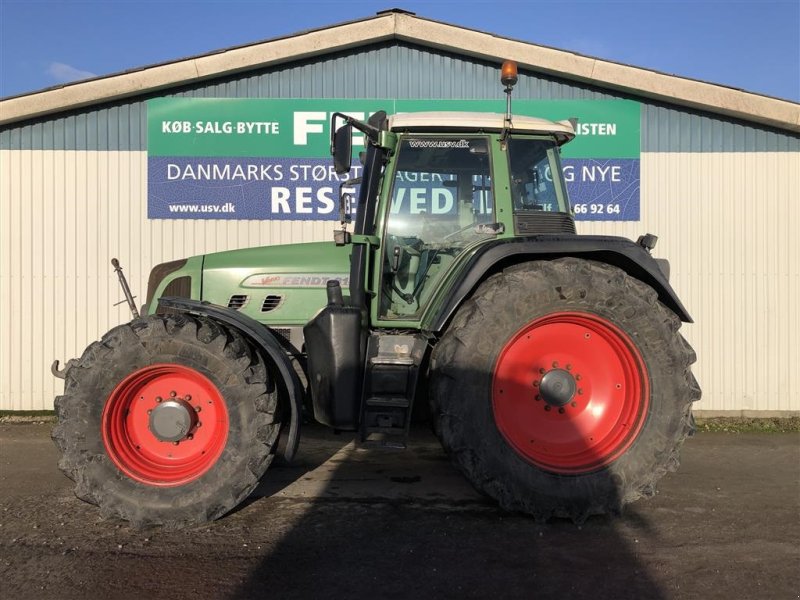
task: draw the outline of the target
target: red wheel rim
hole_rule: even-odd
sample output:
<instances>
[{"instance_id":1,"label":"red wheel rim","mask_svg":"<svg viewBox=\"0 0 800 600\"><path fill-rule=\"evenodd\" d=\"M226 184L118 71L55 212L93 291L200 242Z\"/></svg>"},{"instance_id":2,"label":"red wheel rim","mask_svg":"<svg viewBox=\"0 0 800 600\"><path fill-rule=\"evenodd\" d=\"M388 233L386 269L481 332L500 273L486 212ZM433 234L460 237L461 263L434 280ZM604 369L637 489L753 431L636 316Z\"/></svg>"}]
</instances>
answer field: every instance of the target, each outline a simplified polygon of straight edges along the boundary
<instances>
[{"instance_id":1,"label":"red wheel rim","mask_svg":"<svg viewBox=\"0 0 800 600\"><path fill-rule=\"evenodd\" d=\"M102 439L108 455L121 471L136 481L155 486L176 486L196 480L209 470L219 458L226 444L229 426L228 412L224 400L215 385L206 377L194 369L175 364L156 364L139 369L124 379L109 396L102 415ZM151 423L151 415L160 405L173 407L188 423L186 432L177 442L160 439Z\"/></svg>"},{"instance_id":2,"label":"red wheel rim","mask_svg":"<svg viewBox=\"0 0 800 600\"><path fill-rule=\"evenodd\" d=\"M649 384L645 365L638 351L628 336L610 322L593 314L561 311L536 320L526 325L505 344L496 361L492 389L493 414L498 428L510 445L528 461L548 471L567 474L591 472L609 464L621 456L635 440L642 426L649 402ZM565 383L558 388L561 395L552 394L552 380L558 377ZM544 394L543 378L552 372L547 382L549 395Z\"/></svg>"}]
</instances>

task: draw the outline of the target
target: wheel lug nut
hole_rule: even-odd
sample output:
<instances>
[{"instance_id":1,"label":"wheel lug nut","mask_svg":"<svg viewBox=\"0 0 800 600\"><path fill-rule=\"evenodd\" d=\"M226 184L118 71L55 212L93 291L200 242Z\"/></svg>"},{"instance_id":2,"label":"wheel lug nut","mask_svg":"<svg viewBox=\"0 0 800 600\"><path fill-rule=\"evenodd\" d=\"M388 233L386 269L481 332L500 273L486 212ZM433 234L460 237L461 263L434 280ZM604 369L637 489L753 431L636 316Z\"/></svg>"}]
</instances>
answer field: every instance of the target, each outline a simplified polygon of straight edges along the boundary
<instances>
[{"instance_id":1,"label":"wheel lug nut","mask_svg":"<svg viewBox=\"0 0 800 600\"><path fill-rule=\"evenodd\" d=\"M198 428L202 426L202 422L199 422L199 420L196 426L198 427Z\"/></svg>"},{"instance_id":2,"label":"wheel lug nut","mask_svg":"<svg viewBox=\"0 0 800 600\"><path fill-rule=\"evenodd\" d=\"M576 373L575 378L577 381L581 380L581 375Z\"/></svg>"},{"instance_id":3,"label":"wheel lug nut","mask_svg":"<svg viewBox=\"0 0 800 600\"><path fill-rule=\"evenodd\" d=\"M187 437L188 440L193 440L193 434L188 434Z\"/></svg>"},{"instance_id":4,"label":"wheel lug nut","mask_svg":"<svg viewBox=\"0 0 800 600\"><path fill-rule=\"evenodd\" d=\"M537 380L536 379L533 383L534 388L535 387L538 387L540 382Z\"/></svg>"},{"instance_id":5,"label":"wheel lug nut","mask_svg":"<svg viewBox=\"0 0 800 600\"><path fill-rule=\"evenodd\" d=\"M177 396L177 393L175 391L171 391L169 395L171 396L169 397L173 397L173 398Z\"/></svg>"},{"instance_id":6,"label":"wheel lug nut","mask_svg":"<svg viewBox=\"0 0 800 600\"><path fill-rule=\"evenodd\" d=\"M179 441L177 441L173 442L174 447L175 446L178 446L179 445Z\"/></svg>"},{"instance_id":7,"label":"wheel lug nut","mask_svg":"<svg viewBox=\"0 0 800 600\"><path fill-rule=\"evenodd\" d=\"M546 410L544 411L549 411L551 410L551 406L549 405L545 405L544 409Z\"/></svg>"},{"instance_id":8,"label":"wheel lug nut","mask_svg":"<svg viewBox=\"0 0 800 600\"><path fill-rule=\"evenodd\" d=\"M553 368L557 368L558 367L558 363L559 362L555 361L554 360L552 364Z\"/></svg>"},{"instance_id":9,"label":"wheel lug nut","mask_svg":"<svg viewBox=\"0 0 800 600\"><path fill-rule=\"evenodd\" d=\"M535 397L536 402L537 401L541 401L541 399L540 395L537 394Z\"/></svg>"},{"instance_id":10,"label":"wheel lug nut","mask_svg":"<svg viewBox=\"0 0 800 600\"><path fill-rule=\"evenodd\" d=\"M154 400L158 403L161 403L163 400L163 398L159 396Z\"/></svg>"},{"instance_id":11,"label":"wheel lug nut","mask_svg":"<svg viewBox=\"0 0 800 600\"><path fill-rule=\"evenodd\" d=\"M565 413L565 409L562 407L561 406L558 410L559 414L563 414Z\"/></svg>"},{"instance_id":12,"label":"wheel lug nut","mask_svg":"<svg viewBox=\"0 0 800 600\"><path fill-rule=\"evenodd\" d=\"M188 402L191 401L191 395L187 394L184 399Z\"/></svg>"},{"instance_id":13,"label":"wheel lug nut","mask_svg":"<svg viewBox=\"0 0 800 600\"><path fill-rule=\"evenodd\" d=\"M195 412L199 412L198 413L202 410L201 406L197 405L199 406L194 407Z\"/></svg>"},{"instance_id":14,"label":"wheel lug nut","mask_svg":"<svg viewBox=\"0 0 800 600\"><path fill-rule=\"evenodd\" d=\"M583 395L584 391L583 393L583 389L578 389L578 393L579 395Z\"/></svg>"},{"instance_id":15,"label":"wheel lug nut","mask_svg":"<svg viewBox=\"0 0 800 600\"><path fill-rule=\"evenodd\" d=\"M148 409L147 412L148 415L152 414L152 409Z\"/></svg>"},{"instance_id":16,"label":"wheel lug nut","mask_svg":"<svg viewBox=\"0 0 800 600\"><path fill-rule=\"evenodd\" d=\"M573 401L570 405L574 408L577 407L577 403Z\"/></svg>"},{"instance_id":17,"label":"wheel lug nut","mask_svg":"<svg viewBox=\"0 0 800 600\"><path fill-rule=\"evenodd\" d=\"M544 374L546 372L544 368L540 368L539 371L540 374Z\"/></svg>"},{"instance_id":18,"label":"wheel lug nut","mask_svg":"<svg viewBox=\"0 0 800 600\"><path fill-rule=\"evenodd\" d=\"M572 365L568 363L566 366L566 368L568 371L572 369Z\"/></svg>"}]
</instances>

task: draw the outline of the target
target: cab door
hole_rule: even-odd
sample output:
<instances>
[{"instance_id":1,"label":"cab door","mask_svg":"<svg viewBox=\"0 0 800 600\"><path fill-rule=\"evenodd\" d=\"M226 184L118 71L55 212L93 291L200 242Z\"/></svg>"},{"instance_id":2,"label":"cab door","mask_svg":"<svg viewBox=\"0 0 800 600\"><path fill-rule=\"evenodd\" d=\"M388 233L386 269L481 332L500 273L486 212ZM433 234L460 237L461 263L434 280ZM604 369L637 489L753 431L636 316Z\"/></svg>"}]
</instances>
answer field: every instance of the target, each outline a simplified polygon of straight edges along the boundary
<instances>
[{"instance_id":1,"label":"cab door","mask_svg":"<svg viewBox=\"0 0 800 600\"><path fill-rule=\"evenodd\" d=\"M386 174L391 182L389 191L384 198L384 219L381 230L382 239L376 269L377 302L374 316L379 324L386 322L386 326L412 326L418 322L452 264L464 252L488 236L497 235L492 226L495 220L495 199L489 135L410 135L399 140L392 164Z\"/></svg>"}]
</instances>

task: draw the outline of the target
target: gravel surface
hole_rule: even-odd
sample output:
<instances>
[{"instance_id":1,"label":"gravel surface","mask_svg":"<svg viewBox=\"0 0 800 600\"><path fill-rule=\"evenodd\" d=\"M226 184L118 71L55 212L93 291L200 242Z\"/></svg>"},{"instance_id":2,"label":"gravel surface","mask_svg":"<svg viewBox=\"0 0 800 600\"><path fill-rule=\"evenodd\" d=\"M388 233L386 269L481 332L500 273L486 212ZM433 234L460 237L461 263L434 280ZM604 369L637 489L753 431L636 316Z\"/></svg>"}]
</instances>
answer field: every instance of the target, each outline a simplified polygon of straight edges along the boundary
<instances>
[{"instance_id":1,"label":"gravel surface","mask_svg":"<svg viewBox=\"0 0 800 600\"><path fill-rule=\"evenodd\" d=\"M505 513L476 493L449 464L435 439L424 429L416 430L409 451L357 448L349 435L336 436L321 428L305 428L299 460L293 467L272 467L255 493L239 510L212 524L183 531L132 530L122 521L102 521L97 510L72 496L72 483L57 470L57 453L49 438L50 424L1 424L0 429L0 598L355 598L622 598L663 599L800 598L800 436L796 433L700 433L685 444L682 469L662 480L657 497L633 504L620 519L592 518L580 527L563 520L541 526L527 517Z\"/></svg>"}]
</instances>

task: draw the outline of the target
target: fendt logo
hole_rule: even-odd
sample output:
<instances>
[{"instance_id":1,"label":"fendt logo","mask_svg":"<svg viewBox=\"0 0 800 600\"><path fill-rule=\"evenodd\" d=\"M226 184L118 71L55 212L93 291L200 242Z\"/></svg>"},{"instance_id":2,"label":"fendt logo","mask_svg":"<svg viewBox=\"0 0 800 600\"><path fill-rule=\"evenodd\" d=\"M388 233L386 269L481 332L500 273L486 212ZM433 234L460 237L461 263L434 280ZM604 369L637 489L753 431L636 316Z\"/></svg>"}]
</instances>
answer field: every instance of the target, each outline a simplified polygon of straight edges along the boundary
<instances>
[{"instance_id":1,"label":"fendt logo","mask_svg":"<svg viewBox=\"0 0 800 600\"><path fill-rule=\"evenodd\" d=\"M335 280L339 282L342 287L349 287L349 275L340 273L306 273L284 274L267 274L261 273L247 277L240 286L250 288L322 288L327 287L328 281Z\"/></svg>"}]
</instances>

